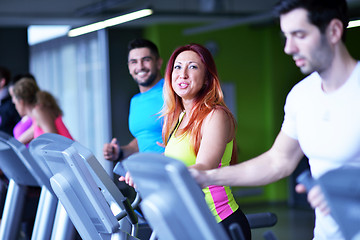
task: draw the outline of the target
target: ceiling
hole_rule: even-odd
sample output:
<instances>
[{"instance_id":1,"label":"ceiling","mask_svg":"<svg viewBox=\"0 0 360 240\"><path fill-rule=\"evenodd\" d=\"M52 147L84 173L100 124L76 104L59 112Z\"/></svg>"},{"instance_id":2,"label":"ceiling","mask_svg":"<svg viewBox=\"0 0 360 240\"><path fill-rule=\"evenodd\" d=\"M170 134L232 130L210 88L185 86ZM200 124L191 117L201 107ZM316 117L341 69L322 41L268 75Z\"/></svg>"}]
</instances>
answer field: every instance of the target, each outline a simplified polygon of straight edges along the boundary
<instances>
[{"instance_id":1,"label":"ceiling","mask_svg":"<svg viewBox=\"0 0 360 240\"><path fill-rule=\"evenodd\" d=\"M267 21L271 19L269 13L273 5L278 0L59 0L0 0L0 26L56 25L69 25L73 27L93 22L97 20L102 20L108 17L117 15L145 7L150 7L154 10L154 14L148 17L124 24L123 26L127 26L142 25L165 22L203 22L210 23L215 26L222 27L229 25L239 24L243 23ZM351 17L360 17L360 0L348 0Z\"/></svg>"}]
</instances>

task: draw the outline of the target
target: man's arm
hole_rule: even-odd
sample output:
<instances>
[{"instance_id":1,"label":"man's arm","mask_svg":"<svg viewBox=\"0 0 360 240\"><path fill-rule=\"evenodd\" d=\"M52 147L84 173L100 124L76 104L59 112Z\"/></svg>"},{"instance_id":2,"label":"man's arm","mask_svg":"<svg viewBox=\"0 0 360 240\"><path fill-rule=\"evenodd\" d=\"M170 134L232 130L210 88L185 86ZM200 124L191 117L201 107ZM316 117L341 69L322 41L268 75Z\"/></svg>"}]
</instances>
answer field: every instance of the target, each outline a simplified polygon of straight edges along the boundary
<instances>
[{"instance_id":1,"label":"man's arm","mask_svg":"<svg viewBox=\"0 0 360 240\"><path fill-rule=\"evenodd\" d=\"M294 170L303 156L303 153L297 140L291 138L284 133L280 132L270 150L250 160L232 166L206 171L202 171L190 170L199 184L203 187L210 185L246 186L259 186L268 184L290 175Z\"/></svg>"},{"instance_id":2,"label":"man's arm","mask_svg":"<svg viewBox=\"0 0 360 240\"><path fill-rule=\"evenodd\" d=\"M139 150L137 140L135 137L131 142L126 145L122 146L121 147L121 148L123 152L122 159L124 159L137 152L139 152Z\"/></svg>"},{"instance_id":3,"label":"man's arm","mask_svg":"<svg viewBox=\"0 0 360 240\"><path fill-rule=\"evenodd\" d=\"M137 139L135 138L129 143L128 144L123 146L119 146L116 138L113 138L111 142L109 143L104 144L103 150L104 158L110 161L122 160L122 159L126 158L132 154L138 152L139 150L137 142Z\"/></svg>"}]
</instances>

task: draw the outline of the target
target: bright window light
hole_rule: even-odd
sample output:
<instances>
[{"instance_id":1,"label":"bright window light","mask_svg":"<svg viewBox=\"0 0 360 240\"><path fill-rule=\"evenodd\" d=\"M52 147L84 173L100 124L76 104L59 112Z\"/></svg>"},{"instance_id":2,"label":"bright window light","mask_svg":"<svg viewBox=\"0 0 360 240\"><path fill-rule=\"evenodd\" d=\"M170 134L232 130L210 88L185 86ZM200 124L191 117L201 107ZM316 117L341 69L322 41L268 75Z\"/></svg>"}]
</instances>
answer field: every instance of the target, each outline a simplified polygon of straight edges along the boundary
<instances>
[{"instance_id":1,"label":"bright window light","mask_svg":"<svg viewBox=\"0 0 360 240\"><path fill-rule=\"evenodd\" d=\"M70 28L70 26L64 25L32 25L28 27L28 45L32 45L49 40L66 35L67 35L68 32Z\"/></svg>"},{"instance_id":2,"label":"bright window light","mask_svg":"<svg viewBox=\"0 0 360 240\"><path fill-rule=\"evenodd\" d=\"M359 27L360 25L360 20L353 20L355 21L350 21L347 28Z\"/></svg>"}]
</instances>

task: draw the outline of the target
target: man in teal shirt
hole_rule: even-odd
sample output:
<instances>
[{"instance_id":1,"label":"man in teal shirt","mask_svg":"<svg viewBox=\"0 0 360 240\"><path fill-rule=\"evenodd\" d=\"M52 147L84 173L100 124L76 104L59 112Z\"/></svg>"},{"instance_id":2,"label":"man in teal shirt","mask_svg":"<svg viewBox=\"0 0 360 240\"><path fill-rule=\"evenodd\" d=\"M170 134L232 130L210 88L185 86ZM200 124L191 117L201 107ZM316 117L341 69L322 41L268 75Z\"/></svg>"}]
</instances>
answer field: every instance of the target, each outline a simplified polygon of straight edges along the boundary
<instances>
[{"instance_id":1,"label":"man in teal shirt","mask_svg":"<svg viewBox=\"0 0 360 240\"><path fill-rule=\"evenodd\" d=\"M158 50L155 44L145 39L135 39L128 44L128 66L130 74L138 85L140 92L131 98L129 118L129 128L134 138L128 145L119 146L115 137L111 142L104 144L103 152L104 158L111 161L115 161L123 159L137 152L157 152L162 153L165 149L158 144L162 142L162 120L159 114L163 105L162 91L164 80L161 75L160 71L163 61L160 57Z\"/></svg>"}]
</instances>

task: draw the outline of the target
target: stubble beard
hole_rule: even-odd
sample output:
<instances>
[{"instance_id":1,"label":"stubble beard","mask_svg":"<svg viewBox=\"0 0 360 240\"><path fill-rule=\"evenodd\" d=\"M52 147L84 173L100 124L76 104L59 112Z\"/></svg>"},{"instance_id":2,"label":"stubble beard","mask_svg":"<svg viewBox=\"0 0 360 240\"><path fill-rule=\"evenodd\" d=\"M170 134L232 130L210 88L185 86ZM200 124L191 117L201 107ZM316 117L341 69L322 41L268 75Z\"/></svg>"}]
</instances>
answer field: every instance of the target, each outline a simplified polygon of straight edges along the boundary
<instances>
[{"instance_id":1,"label":"stubble beard","mask_svg":"<svg viewBox=\"0 0 360 240\"><path fill-rule=\"evenodd\" d=\"M308 65L300 69L303 74L309 74L316 71L320 74L325 71L331 66L331 62L333 58L333 53L329 44L325 36L322 36L320 41L318 45L313 49L315 49L311 55L311 59L309 59L308 64Z\"/></svg>"},{"instance_id":2,"label":"stubble beard","mask_svg":"<svg viewBox=\"0 0 360 240\"><path fill-rule=\"evenodd\" d=\"M136 78L135 80L138 84L139 85L145 87L151 86L154 82L156 80L157 74L158 73L153 73L155 74L151 74L144 82L139 82L138 78L137 80Z\"/></svg>"}]
</instances>

